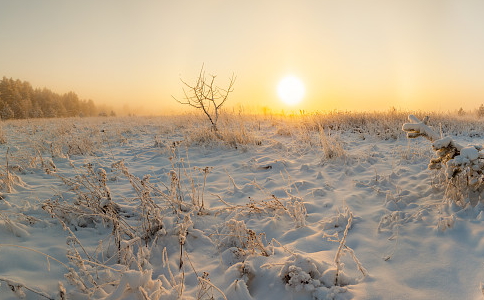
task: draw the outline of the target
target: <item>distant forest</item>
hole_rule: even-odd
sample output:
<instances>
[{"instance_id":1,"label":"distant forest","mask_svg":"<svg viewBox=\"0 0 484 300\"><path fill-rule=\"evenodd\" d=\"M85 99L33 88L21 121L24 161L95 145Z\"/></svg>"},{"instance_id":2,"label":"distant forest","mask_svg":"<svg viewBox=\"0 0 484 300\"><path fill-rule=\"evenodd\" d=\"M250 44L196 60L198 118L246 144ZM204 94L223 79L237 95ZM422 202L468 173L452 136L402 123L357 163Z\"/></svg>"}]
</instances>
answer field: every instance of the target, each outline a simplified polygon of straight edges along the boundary
<instances>
[{"instance_id":1,"label":"distant forest","mask_svg":"<svg viewBox=\"0 0 484 300\"><path fill-rule=\"evenodd\" d=\"M107 116L106 111L103 111L97 107L92 100L80 100L77 95L73 92L62 94L57 94L46 88L33 88L29 82L4 77L0 82L0 116L2 120L11 119L42 118L89 116L103 115Z\"/></svg>"}]
</instances>

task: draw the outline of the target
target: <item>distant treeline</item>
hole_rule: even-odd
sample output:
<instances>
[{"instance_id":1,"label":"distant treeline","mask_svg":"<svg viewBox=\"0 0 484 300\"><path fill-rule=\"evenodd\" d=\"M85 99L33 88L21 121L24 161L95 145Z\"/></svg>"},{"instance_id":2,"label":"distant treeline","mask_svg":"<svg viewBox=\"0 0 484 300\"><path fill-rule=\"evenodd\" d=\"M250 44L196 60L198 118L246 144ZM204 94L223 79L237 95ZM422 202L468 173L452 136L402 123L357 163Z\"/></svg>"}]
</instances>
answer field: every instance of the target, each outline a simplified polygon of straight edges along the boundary
<instances>
[{"instance_id":1,"label":"distant treeline","mask_svg":"<svg viewBox=\"0 0 484 300\"><path fill-rule=\"evenodd\" d=\"M99 114L106 115L106 112L100 112L92 100L80 100L77 95L73 92L66 93L61 95L53 92L46 88L33 88L29 82L4 77L0 82L0 116L2 120L11 119L40 118L71 117L82 116L95 116Z\"/></svg>"}]
</instances>

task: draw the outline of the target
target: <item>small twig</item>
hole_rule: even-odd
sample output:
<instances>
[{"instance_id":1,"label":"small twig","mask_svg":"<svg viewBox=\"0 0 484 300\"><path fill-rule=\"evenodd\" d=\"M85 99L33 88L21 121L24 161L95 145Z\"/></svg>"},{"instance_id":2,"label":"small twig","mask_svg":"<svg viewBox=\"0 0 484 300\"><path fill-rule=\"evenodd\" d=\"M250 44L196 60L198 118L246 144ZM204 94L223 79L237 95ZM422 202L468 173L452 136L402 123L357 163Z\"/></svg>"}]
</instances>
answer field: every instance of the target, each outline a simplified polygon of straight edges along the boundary
<instances>
[{"instance_id":1,"label":"small twig","mask_svg":"<svg viewBox=\"0 0 484 300\"><path fill-rule=\"evenodd\" d=\"M387 255L383 258L385 260L383 261L387 261L390 260L395 253L398 245L399 237L399 224L396 224L395 227L396 227L396 231L392 236L392 237L395 236L396 240L391 253ZM391 240L391 237L390 238Z\"/></svg>"},{"instance_id":2,"label":"small twig","mask_svg":"<svg viewBox=\"0 0 484 300\"><path fill-rule=\"evenodd\" d=\"M211 193L211 195L216 196L219 200L220 201L224 204L228 206L230 208L236 208L239 206L235 206L225 201L217 194Z\"/></svg>"},{"instance_id":3,"label":"small twig","mask_svg":"<svg viewBox=\"0 0 484 300\"><path fill-rule=\"evenodd\" d=\"M45 293L41 291L37 291L24 285L24 284L8 279L2 278L0 278L0 281L2 281L6 283L10 288L13 291L15 291L15 288L24 288L40 296L50 300L54 300L56 299L52 298Z\"/></svg>"},{"instance_id":4,"label":"small twig","mask_svg":"<svg viewBox=\"0 0 484 300\"><path fill-rule=\"evenodd\" d=\"M296 252L292 251L285 246L280 242L274 238L272 238L271 242L273 246L275 242L276 243L280 245L280 247L281 247L286 251L292 255L295 255L295 253Z\"/></svg>"},{"instance_id":5,"label":"small twig","mask_svg":"<svg viewBox=\"0 0 484 300\"><path fill-rule=\"evenodd\" d=\"M208 280L202 277L198 277L199 280L202 281L207 284L211 286L220 293L225 300L228 300L226 296L225 295L222 290L221 290L216 286Z\"/></svg>"},{"instance_id":6,"label":"small twig","mask_svg":"<svg viewBox=\"0 0 484 300\"><path fill-rule=\"evenodd\" d=\"M368 275L368 271L363 266L359 260L356 256L353 249L345 245L344 246L345 248L350 254L357 266L359 271L363 274L364 278L365 277Z\"/></svg>"},{"instance_id":7,"label":"small twig","mask_svg":"<svg viewBox=\"0 0 484 300\"><path fill-rule=\"evenodd\" d=\"M112 271L118 272L122 273L123 271L110 267L104 264L94 262L94 261L83 259L80 260L84 263L86 263L91 264L97 266L108 269ZM71 255L66 255L67 258L72 259L78 260L80 259L76 257Z\"/></svg>"}]
</instances>

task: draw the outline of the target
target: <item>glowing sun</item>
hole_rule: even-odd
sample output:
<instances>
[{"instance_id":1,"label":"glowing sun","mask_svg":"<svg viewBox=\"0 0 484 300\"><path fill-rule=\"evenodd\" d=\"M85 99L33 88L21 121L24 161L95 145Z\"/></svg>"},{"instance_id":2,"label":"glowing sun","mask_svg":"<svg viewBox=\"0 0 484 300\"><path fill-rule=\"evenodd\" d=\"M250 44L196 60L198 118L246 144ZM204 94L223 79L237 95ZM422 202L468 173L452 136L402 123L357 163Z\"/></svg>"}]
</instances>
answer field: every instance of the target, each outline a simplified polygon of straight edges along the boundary
<instances>
[{"instance_id":1,"label":"glowing sun","mask_svg":"<svg viewBox=\"0 0 484 300\"><path fill-rule=\"evenodd\" d=\"M303 82L299 78L292 76L287 76L280 81L277 87L277 92L280 99L285 103L289 105L295 105L299 103L303 98L305 94L305 88Z\"/></svg>"}]
</instances>

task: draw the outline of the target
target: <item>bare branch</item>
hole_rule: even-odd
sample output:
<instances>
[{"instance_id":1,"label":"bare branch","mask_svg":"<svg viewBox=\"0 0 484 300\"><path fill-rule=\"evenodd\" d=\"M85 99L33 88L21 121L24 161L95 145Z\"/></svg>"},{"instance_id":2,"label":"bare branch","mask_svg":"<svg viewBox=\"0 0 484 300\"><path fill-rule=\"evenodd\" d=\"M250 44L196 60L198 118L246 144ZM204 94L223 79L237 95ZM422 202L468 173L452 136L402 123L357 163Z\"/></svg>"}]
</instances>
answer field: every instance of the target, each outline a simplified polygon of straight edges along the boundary
<instances>
[{"instance_id":1,"label":"bare branch","mask_svg":"<svg viewBox=\"0 0 484 300\"><path fill-rule=\"evenodd\" d=\"M203 63L194 87L182 79L180 79L184 86L182 89L184 94L184 100L179 100L173 96L172 96L178 103L186 105L202 110L209 120L214 131L217 131L217 123L221 108L228 98L229 94L233 91L233 87L236 78L233 73L227 88L223 89L215 85L216 75L208 75L212 78L205 77L204 67Z\"/></svg>"}]
</instances>

